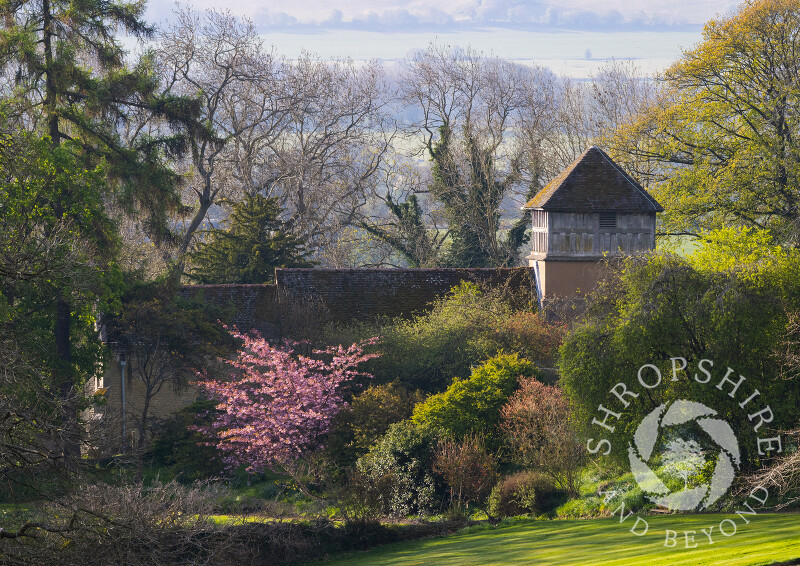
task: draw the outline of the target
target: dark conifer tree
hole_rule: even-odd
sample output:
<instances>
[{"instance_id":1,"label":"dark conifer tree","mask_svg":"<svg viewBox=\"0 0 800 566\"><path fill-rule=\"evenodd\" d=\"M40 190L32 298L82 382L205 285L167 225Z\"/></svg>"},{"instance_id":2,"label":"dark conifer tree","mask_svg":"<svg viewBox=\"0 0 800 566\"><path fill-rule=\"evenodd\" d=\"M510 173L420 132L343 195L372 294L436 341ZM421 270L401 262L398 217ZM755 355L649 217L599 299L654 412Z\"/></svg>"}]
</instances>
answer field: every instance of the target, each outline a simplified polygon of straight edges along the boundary
<instances>
[{"instance_id":1,"label":"dark conifer tree","mask_svg":"<svg viewBox=\"0 0 800 566\"><path fill-rule=\"evenodd\" d=\"M14 78L14 97L18 107L17 124L48 138L54 153L66 149L73 154L75 166L88 171L101 167L108 181L97 186L99 200L108 205L135 206L145 218L152 237L157 241L166 237L168 212L181 208L180 196L176 189L177 176L165 165L164 155L185 150L191 136L203 134L204 129L194 118L199 115L199 104L191 99L159 96L157 79L146 57L133 69L124 66L125 53L115 34L123 31L134 37L147 38L154 31L141 20L145 2L127 2L115 0L13 0L0 4L0 63L7 78ZM74 316L69 285L63 285L56 293L53 331L57 358L53 368L53 387L67 406L65 428L77 429L77 392L82 381L74 369L71 324ZM66 166L57 161L50 186L53 217L68 221L82 212L80 197L70 189L71 175ZM177 132L164 137L143 137L135 148L125 144L119 134L120 128L133 112L151 112L164 118L164 132ZM98 252L93 260L100 267L113 256L113 238L97 241L96 226L84 226L84 236L95 241ZM78 455L78 442L68 442L62 449L68 460Z\"/></svg>"},{"instance_id":2,"label":"dark conifer tree","mask_svg":"<svg viewBox=\"0 0 800 566\"><path fill-rule=\"evenodd\" d=\"M280 208L276 200L258 194L246 196L243 201L229 204L231 210L227 228L204 231L206 238L191 255L192 266L188 274L190 278L202 284L253 283L258 284L272 282L275 267L310 267L314 264L306 258L309 254L303 241L289 232L284 222L279 218Z\"/></svg>"}]
</instances>

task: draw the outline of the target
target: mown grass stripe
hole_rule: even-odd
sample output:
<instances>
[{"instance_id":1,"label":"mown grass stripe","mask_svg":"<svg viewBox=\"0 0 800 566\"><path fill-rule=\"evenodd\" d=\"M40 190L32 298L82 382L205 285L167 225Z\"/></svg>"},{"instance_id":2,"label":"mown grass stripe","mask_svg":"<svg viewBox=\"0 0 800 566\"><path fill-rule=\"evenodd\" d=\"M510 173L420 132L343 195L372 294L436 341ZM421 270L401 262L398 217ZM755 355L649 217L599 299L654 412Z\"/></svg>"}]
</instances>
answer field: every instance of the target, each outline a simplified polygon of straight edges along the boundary
<instances>
[{"instance_id":1,"label":"mown grass stripe","mask_svg":"<svg viewBox=\"0 0 800 566\"><path fill-rule=\"evenodd\" d=\"M800 515L760 513L747 525L737 519L737 533L731 537L723 537L717 533L719 522L731 515L662 516L646 518L650 525L647 536L637 537L629 532L632 520L620 526L618 519L542 521L491 530L464 533L442 538L390 545L369 551L336 558L328 563L336 565L369 565L404 566L421 565L454 566L522 564L540 566L712 566L756 566L792 562L800 557ZM664 548L664 533L668 528L679 532L676 548ZM685 549L684 530L696 530L697 549ZM709 545L707 537L699 530L714 524L714 543Z\"/></svg>"}]
</instances>

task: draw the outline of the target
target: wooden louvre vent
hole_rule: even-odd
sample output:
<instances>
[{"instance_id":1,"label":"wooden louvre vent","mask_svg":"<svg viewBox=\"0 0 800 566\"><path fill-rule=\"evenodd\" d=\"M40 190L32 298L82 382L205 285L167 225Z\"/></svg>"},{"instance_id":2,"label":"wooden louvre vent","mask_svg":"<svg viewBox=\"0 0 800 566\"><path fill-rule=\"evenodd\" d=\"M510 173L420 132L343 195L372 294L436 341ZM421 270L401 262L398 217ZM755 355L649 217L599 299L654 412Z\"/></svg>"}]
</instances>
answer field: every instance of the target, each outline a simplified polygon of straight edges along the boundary
<instances>
[{"instance_id":1,"label":"wooden louvre vent","mask_svg":"<svg viewBox=\"0 0 800 566\"><path fill-rule=\"evenodd\" d=\"M617 227L617 216L615 212L599 212L599 227L602 229L613 229Z\"/></svg>"}]
</instances>

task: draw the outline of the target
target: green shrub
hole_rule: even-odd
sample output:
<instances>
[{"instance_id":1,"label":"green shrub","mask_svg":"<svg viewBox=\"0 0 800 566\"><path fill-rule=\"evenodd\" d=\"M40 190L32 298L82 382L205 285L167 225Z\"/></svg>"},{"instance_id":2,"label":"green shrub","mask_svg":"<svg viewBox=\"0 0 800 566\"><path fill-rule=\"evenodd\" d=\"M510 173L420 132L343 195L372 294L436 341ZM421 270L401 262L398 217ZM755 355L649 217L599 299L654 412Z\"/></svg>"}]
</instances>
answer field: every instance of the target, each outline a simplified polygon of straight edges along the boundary
<instances>
[{"instance_id":1,"label":"green shrub","mask_svg":"<svg viewBox=\"0 0 800 566\"><path fill-rule=\"evenodd\" d=\"M353 399L349 406L339 412L333 421L332 430L325 444L327 453L340 466L350 466L360 457L368 452L369 448L386 433L390 425L408 418L416 405L425 398L420 391L410 391L397 382L380 385L369 388Z\"/></svg>"},{"instance_id":2,"label":"green shrub","mask_svg":"<svg viewBox=\"0 0 800 566\"><path fill-rule=\"evenodd\" d=\"M370 486L376 500L375 504L387 515L398 516L428 513L437 507L443 495L443 486L441 480L433 472L433 456L437 437L429 430L420 427L409 421L392 424L385 435L362 457L357 462L357 469Z\"/></svg>"},{"instance_id":3,"label":"green shrub","mask_svg":"<svg viewBox=\"0 0 800 566\"><path fill-rule=\"evenodd\" d=\"M648 508L652 508L654 505L647 500L645 494L640 487L637 486L632 489L622 494L619 502L615 499L615 507L624 502L626 510L639 511Z\"/></svg>"},{"instance_id":4,"label":"green shrub","mask_svg":"<svg viewBox=\"0 0 800 566\"><path fill-rule=\"evenodd\" d=\"M566 332L566 325L557 321L548 321L541 313L526 311L517 311L499 321L492 329L491 340L496 344L498 351L515 352L526 359L547 364L542 367L554 367L558 353L558 349Z\"/></svg>"},{"instance_id":5,"label":"green shrub","mask_svg":"<svg viewBox=\"0 0 800 566\"><path fill-rule=\"evenodd\" d=\"M352 343L360 339L380 335L383 339L377 350L383 355L365 364L364 369L375 376L376 383L389 383L396 380L409 389L435 393L443 391L455 378L468 375L472 367L502 351L519 353L521 357L552 367L564 333L564 324L550 322L541 314L532 312L517 296L498 290L484 290L472 283L463 283L453 288L448 295L433 302L431 309L410 319L397 318L370 324L362 322L345 325L330 325L326 327L323 340L326 344Z\"/></svg>"},{"instance_id":6,"label":"green shrub","mask_svg":"<svg viewBox=\"0 0 800 566\"><path fill-rule=\"evenodd\" d=\"M581 497L567 502L556 510L557 516L564 518L590 518L609 515L621 505L625 505L626 513L630 511L639 512L653 508L655 505L649 501L630 472L619 475L619 470L605 470L600 473L601 479L596 475L585 474L583 483L580 490Z\"/></svg>"},{"instance_id":7,"label":"green shrub","mask_svg":"<svg viewBox=\"0 0 800 566\"><path fill-rule=\"evenodd\" d=\"M495 291L484 291L473 283L460 283L445 297L436 301L431 310L410 320L396 319L382 329L381 357L370 362L369 370L382 382L398 379L409 388L438 393L445 389L454 378L468 375L472 367L502 351L517 351L530 360L543 360L552 358L563 334L560 326L548 323L542 316L525 311L515 310L513 299Z\"/></svg>"},{"instance_id":8,"label":"green shrub","mask_svg":"<svg viewBox=\"0 0 800 566\"><path fill-rule=\"evenodd\" d=\"M559 518L593 518L601 516L604 510L603 499L599 497L590 497L570 500L558 507L555 512Z\"/></svg>"},{"instance_id":9,"label":"green shrub","mask_svg":"<svg viewBox=\"0 0 800 566\"><path fill-rule=\"evenodd\" d=\"M530 361L522 359L516 354L498 354L473 370L469 378L455 381L442 393L434 395L415 407L412 417L412 421L423 427L436 431L455 439L461 439L472 433L485 433L487 437L487 448L496 449L500 440L495 430L500 418L500 410L518 386L518 377L534 377L537 373L536 367Z\"/></svg>"},{"instance_id":10,"label":"green shrub","mask_svg":"<svg viewBox=\"0 0 800 566\"><path fill-rule=\"evenodd\" d=\"M189 484L200 479L206 479L221 475L225 468L215 447L207 446L208 438L190 427L202 424L211 424L214 419L215 401L199 400L177 412L174 416L154 422L152 427L153 437L150 447L145 457L153 466L162 468L173 474L180 483Z\"/></svg>"},{"instance_id":11,"label":"green shrub","mask_svg":"<svg viewBox=\"0 0 800 566\"><path fill-rule=\"evenodd\" d=\"M566 499L566 493L556 488L551 479L539 473L528 471L523 471L504 478L493 488L488 501L488 512L493 517L511 517L527 513L536 514L550 513L561 503Z\"/></svg>"},{"instance_id":12,"label":"green shrub","mask_svg":"<svg viewBox=\"0 0 800 566\"><path fill-rule=\"evenodd\" d=\"M512 310L509 305L493 297L487 297L475 284L463 283L453 289L447 297L436 302L432 310L411 320L398 320L383 333L383 356L375 362L376 374L394 379L399 378L409 386L432 392L444 389L454 377L467 374L471 365L496 353L496 346L486 339L487 332L501 319L511 315Z\"/></svg>"}]
</instances>

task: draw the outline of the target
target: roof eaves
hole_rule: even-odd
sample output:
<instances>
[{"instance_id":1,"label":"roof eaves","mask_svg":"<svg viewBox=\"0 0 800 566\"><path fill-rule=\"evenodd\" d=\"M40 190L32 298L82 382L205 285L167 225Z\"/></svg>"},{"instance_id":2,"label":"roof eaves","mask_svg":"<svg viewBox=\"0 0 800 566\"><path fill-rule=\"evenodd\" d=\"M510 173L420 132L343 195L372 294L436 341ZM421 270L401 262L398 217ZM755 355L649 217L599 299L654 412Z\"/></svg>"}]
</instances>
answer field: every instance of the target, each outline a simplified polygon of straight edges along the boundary
<instances>
[{"instance_id":1,"label":"roof eaves","mask_svg":"<svg viewBox=\"0 0 800 566\"><path fill-rule=\"evenodd\" d=\"M665 209L637 182L628 174L623 170L601 149L597 148L600 154L606 162L622 175L630 185L634 187L651 205L656 212L661 212Z\"/></svg>"},{"instance_id":2,"label":"roof eaves","mask_svg":"<svg viewBox=\"0 0 800 566\"><path fill-rule=\"evenodd\" d=\"M562 205L548 206L549 202L559 190L578 166L582 163L593 150L597 151L605 162L609 165L631 186L643 197L649 208L656 212L663 212L663 208L639 183L619 167L603 150L596 146L590 146L586 150L520 209L525 210L534 210L565 211L576 210L572 208L567 208ZM606 210L613 211L643 211L647 210L640 207L633 207L617 206ZM591 211L599 211L603 208L592 207Z\"/></svg>"}]
</instances>

